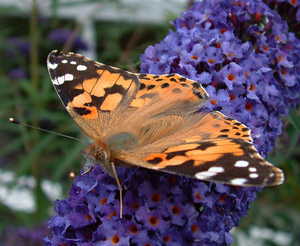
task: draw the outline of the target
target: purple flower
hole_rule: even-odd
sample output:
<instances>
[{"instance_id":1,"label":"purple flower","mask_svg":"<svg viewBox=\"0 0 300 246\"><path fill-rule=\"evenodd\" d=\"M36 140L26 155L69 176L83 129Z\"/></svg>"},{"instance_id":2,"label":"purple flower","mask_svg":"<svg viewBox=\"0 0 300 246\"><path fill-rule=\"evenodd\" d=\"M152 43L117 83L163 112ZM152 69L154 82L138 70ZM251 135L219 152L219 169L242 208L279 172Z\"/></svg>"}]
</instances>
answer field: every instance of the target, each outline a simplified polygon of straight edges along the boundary
<instances>
[{"instance_id":1,"label":"purple flower","mask_svg":"<svg viewBox=\"0 0 300 246\"><path fill-rule=\"evenodd\" d=\"M241 216L245 216L249 203L256 198L255 192L257 188L241 188L219 184L209 183L209 184L189 178L138 168L117 168L118 174L126 188L123 193L124 203L123 219L119 218L120 205L118 196L119 192L115 183L114 179L105 174L100 165L96 165L91 172L85 175L76 177L67 200L56 201L55 206L56 215L49 221L49 226L52 230L53 236L45 240L48 246L61 245L62 243L78 245L84 245L88 243L106 245L140 245L139 243L154 245L192 245L196 242L213 242L209 245L222 245L233 240L228 233L233 226L237 226Z\"/></svg>"},{"instance_id":2,"label":"purple flower","mask_svg":"<svg viewBox=\"0 0 300 246\"><path fill-rule=\"evenodd\" d=\"M57 29L53 30L48 33L48 39L52 41L53 43L57 44L64 45L66 42L71 41L72 47L72 49L79 50L87 50L88 47L87 46L85 42L74 32L72 30L66 29L60 28L62 29Z\"/></svg>"},{"instance_id":3,"label":"purple flower","mask_svg":"<svg viewBox=\"0 0 300 246\"><path fill-rule=\"evenodd\" d=\"M6 41L7 46L6 53L9 58L13 58L17 55L28 56L30 53L30 44L28 40L23 38L15 37L10 37L12 38L8 38Z\"/></svg>"},{"instance_id":4,"label":"purple flower","mask_svg":"<svg viewBox=\"0 0 300 246\"><path fill-rule=\"evenodd\" d=\"M18 80L26 78L26 74L24 70L21 68L15 68L11 70L10 70L8 74L8 76L9 78L14 80Z\"/></svg>"},{"instance_id":5,"label":"purple flower","mask_svg":"<svg viewBox=\"0 0 300 246\"><path fill-rule=\"evenodd\" d=\"M210 67L214 67L217 63L218 64L222 63L225 59L220 49L212 46L208 46L207 48L206 46L204 60Z\"/></svg>"},{"instance_id":6,"label":"purple flower","mask_svg":"<svg viewBox=\"0 0 300 246\"><path fill-rule=\"evenodd\" d=\"M1 242L3 245L10 246L16 245L21 246L25 246L30 245L35 246L39 246L44 244L44 239L49 233L46 223L42 223L44 224L37 225L29 229L24 227L16 228L10 227L6 229L5 236L1 238Z\"/></svg>"},{"instance_id":7,"label":"purple flower","mask_svg":"<svg viewBox=\"0 0 300 246\"><path fill-rule=\"evenodd\" d=\"M243 84L245 81L245 74L241 66L240 66L234 62L232 62L223 67L219 74L221 78L221 79L226 85L229 90L233 90L233 86Z\"/></svg>"}]
</instances>

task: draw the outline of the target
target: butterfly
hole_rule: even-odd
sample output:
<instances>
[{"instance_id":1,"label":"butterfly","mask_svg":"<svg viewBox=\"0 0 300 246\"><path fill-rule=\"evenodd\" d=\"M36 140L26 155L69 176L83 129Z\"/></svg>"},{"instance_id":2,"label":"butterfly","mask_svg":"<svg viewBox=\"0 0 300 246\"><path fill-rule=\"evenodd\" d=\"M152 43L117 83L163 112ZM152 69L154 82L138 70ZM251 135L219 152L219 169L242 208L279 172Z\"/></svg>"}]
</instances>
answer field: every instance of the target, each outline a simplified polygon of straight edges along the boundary
<instances>
[{"instance_id":1,"label":"butterfly","mask_svg":"<svg viewBox=\"0 0 300 246\"><path fill-rule=\"evenodd\" d=\"M66 109L78 125L93 141L84 151L89 156L102 165L110 176L116 176L114 165L127 166L136 166L189 177L205 181L210 181L239 186L270 186L282 184L285 176L282 171L262 158L253 145L249 128L240 122L217 111L208 113L198 113L200 107L207 102L209 95L199 83L176 74L170 74L158 75L129 72L91 60L81 55L72 53L65 54L52 51L48 57L47 63L48 69L53 85Z\"/></svg>"}]
</instances>

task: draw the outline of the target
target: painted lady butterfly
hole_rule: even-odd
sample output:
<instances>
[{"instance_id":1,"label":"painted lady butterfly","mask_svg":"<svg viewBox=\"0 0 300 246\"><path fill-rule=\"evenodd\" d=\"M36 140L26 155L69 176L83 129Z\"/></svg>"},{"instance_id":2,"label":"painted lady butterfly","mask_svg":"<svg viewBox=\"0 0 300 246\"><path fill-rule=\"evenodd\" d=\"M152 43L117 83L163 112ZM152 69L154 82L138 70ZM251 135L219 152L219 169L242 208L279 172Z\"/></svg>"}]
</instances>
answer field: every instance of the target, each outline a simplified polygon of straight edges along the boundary
<instances>
[{"instance_id":1,"label":"painted lady butterfly","mask_svg":"<svg viewBox=\"0 0 300 246\"><path fill-rule=\"evenodd\" d=\"M150 74L132 73L88 59L81 55L72 53L56 55L56 50L49 54L47 63L50 76L53 84L62 102L71 116L86 134L94 140L86 149L86 153L104 166L109 175L114 176L114 164L121 165L133 165L208 181L221 182L227 184L243 186L269 186L282 184L284 180L283 172L262 158L253 146L249 128L241 123L218 112L204 113L194 113L208 101L208 95L200 84L176 74L154 75Z\"/></svg>"}]
</instances>

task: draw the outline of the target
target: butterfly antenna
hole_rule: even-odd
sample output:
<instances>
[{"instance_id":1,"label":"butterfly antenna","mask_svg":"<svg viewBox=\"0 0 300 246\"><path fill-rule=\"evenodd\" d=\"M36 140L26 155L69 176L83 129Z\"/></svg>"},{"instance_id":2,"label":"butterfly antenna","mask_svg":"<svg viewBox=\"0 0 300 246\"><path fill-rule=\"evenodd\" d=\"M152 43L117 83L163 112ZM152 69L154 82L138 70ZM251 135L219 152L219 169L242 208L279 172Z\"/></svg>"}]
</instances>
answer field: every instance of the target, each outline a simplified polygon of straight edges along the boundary
<instances>
[{"instance_id":1,"label":"butterfly antenna","mask_svg":"<svg viewBox=\"0 0 300 246\"><path fill-rule=\"evenodd\" d=\"M15 118L9 118L9 121L12 123L25 126L30 128L38 130L49 133L59 136L67 138L78 141L83 143L90 144L87 141L81 140L74 137L59 133L48 130L38 127L33 126L19 121L14 119Z\"/></svg>"}]
</instances>

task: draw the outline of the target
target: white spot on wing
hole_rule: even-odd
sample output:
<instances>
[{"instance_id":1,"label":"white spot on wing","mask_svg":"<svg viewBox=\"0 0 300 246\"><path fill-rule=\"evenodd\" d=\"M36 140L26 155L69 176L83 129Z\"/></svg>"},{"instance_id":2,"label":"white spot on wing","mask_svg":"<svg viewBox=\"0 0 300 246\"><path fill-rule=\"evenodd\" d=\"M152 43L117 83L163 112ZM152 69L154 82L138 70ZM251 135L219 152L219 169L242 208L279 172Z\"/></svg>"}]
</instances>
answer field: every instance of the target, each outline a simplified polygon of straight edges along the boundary
<instances>
[{"instance_id":1,"label":"white spot on wing","mask_svg":"<svg viewBox=\"0 0 300 246\"><path fill-rule=\"evenodd\" d=\"M212 167L208 169L208 172L216 173L220 173L224 172L224 168L222 167Z\"/></svg>"},{"instance_id":2,"label":"white spot on wing","mask_svg":"<svg viewBox=\"0 0 300 246\"><path fill-rule=\"evenodd\" d=\"M65 63L64 64L69 62L66 60L62 60L61 63Z\"/></svg>"},{"instance_id":3,"label":"white spot on wing","mask_svg":"<svg viewBox=\"0 0 300 246\"><path fill-rule=\"evenodd\" d=\"M59 85L63 84L65 80L64 77L65 76L61 76L57 78L58 84Z\"/></svg>"},{"instance_id":4,"label":"white spot on wing","mask_svg":"<svg viewBox=\"0 0 300 246\"><path fill-rule=\"evenodd\" d=\"M249 170L251 172L257 172L257 169L254 167L250 167Z\"/></svg>"},{"instance_id":5,"label":"white spot on wing","mask_svg":"<svg viewBox=\"0 0 300 246\"><path fill-rule=\"evenodd\" d=\"M76 61L71 61L70 64L75 65L76 65Z\"/></svg>"},{"instance_id":6,"label":"white spot on wing","mask_svg":"<svg viewBox=\"0 0 300 246\"><path fill-rule=\"evenodd\" d=\"M249 164L249 162L244 160L240 160L238 161L233 165L236 167L247 167Z\"/></svg>"},{"instance_id":7,"label":"white spot on wing","mask_svg":"<svg viewBox=\"0 0 300 246\"><path fill-rule=\"evenodd\" d=\"M236 178L231 180L231 184L236 185L242 185L248 180L244 178Z\"/></svg>"},{"instance_id":8,"label":"white spot on wing","mask_svg":"<svg viewBox=\"0 0 300 246\"><path fill-rule=\"evenodd\" d=\"M195 174L195 177L198 179L205 179L213 176L217 174L215 173L210 172L206 171L202 171L204 172L199 172Z\"/></svg>"},{"instance_id":9,"label":"white spot on wing","mask_svg":"<svg viewBox=\"0 0 300 246\"><path fill-rule=\"evenodd\" d=\"M219 173L220 173L224 172L224 168L222 167L212 167L210 168L206 171L196 173L195 176L198 179L204 179L217 175Z\"/></svg>"},{"instance_id":10,"label":"white spot on wing","mask_svg":"<svg viewBox=\"0 0 300 246\"><path fill-rule=\"evenodd\" d=\"M256 178L260 176L256 173L252 173L248 176L251 178Z\"/></svg>"},{"instance_id":11,"label":"white spot on wing","mask_svg":"<svg viewBox=\"0 0 300 246\"><path fill-rule=\"evenodd\" d=\"M48 63L47 65L49 69L57 69L55 68L59 65L57 63L51 64L53 63Z\"/></svg>"},{"instance_id":12,"label":"white spot on wing","mask_svg":"<svg viewBox=\"0 0 300 246\"><path fill-rule=\"evenodd\" d=\"M74 77L72 74L65 74L65 81L71 81L75 78Z\"/></svg>"},{"instance_id":13,"label":"white spot on wing","mask_svg":"<svg viewBox=\"0 0 300 246\"><path fill-rule=\"evenodd\" d=\"M78 71L85 71L87 68L87 66L83 65L78 65L77 68Z\"/></svg>"},{"instance_id":14,"label":"white spot on wing","mask_svg":"<svg viewBox=\"0 0 300 246\"><path fill-rule=\"evenodd\" d=\"M52 79L52 83L55 85L59 85L58 81L57 80L57 79L53 80Z\"/></svg>"}]
</instances>

